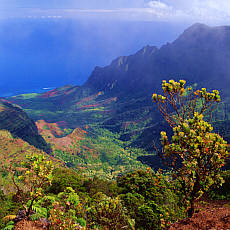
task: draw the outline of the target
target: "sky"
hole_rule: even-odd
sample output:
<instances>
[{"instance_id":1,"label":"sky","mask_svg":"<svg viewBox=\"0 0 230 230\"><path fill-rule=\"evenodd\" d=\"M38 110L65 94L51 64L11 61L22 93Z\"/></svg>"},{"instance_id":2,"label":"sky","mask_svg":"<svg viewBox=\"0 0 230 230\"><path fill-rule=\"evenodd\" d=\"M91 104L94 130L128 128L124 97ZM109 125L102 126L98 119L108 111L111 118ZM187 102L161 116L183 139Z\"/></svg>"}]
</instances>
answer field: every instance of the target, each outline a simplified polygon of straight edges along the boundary
<instances>
[{"instance_id":1,"label":"sky","mask_svg":"<svg viewBox=\"0 0 230 230\"><path fill-rule=\"evenodd\" d=\"M146 21L166 21L177 22L181 21L192 22L201 22L209 24L230 24L230 0L48 0L0 0L0 16L5 17L16 17L20 16L29 17L60 17L93 18L125 20Z\"/></svg>"},{"instance_id":2,"label":"sky","mask_svg":"<svg viewBox=\"0 0 230 230\"><path fill-rule=\"evenodd\" d=\"M133 54L146 45L154 45L159 47L176 39L183 31L194 23L204 23L211 26L220 25L230 25L230 0L0 0L0 96L6 94L15 94L23 89L30 93L31 88L37 89L60 86L66 84L83 84L95 67L108 65L115 57Z\"/></svg>"}]
</instances>

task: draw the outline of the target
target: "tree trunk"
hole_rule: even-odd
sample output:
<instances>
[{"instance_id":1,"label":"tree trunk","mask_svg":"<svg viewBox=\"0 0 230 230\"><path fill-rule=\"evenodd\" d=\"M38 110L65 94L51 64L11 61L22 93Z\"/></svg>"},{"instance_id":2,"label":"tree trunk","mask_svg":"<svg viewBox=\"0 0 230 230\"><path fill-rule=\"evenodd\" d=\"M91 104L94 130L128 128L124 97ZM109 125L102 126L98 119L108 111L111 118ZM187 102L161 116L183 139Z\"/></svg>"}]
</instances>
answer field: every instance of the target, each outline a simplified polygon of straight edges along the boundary
<instances>
[{"instance_id":1,"label":"tree trunk","mask_svg":"<svg viewBox=\"0 0 230 230\"><path fill-rule=\"evenodd\" d=\"M191 200L190 205L191 203L191 206L188 211L188 217L192 217L194 213L194 200Z\"/></svg>"},{"instance_id":2,"label":"tree trunk","mask_svg":"<svg viewBox=\"0 0 230 230\"><path fill-rule=\"evenodd\" d=\"M26 217L28 218L32 210L32 207L34 202L36 198L33 198L27 212L26 213Z\"/></svg>"}]
</instances>

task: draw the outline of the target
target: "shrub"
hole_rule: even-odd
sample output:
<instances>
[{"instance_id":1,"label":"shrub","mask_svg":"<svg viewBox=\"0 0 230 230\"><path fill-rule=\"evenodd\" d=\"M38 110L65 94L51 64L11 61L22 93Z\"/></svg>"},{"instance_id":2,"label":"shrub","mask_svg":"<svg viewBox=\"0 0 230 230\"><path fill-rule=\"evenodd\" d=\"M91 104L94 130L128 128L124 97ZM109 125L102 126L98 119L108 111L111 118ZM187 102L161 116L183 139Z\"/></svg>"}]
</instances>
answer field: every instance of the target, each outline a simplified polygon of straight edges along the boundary
<instances>
[{"instance_id":1,"label":"shrub","mask_svg":"<svg viewBox=\"0 0 230 230\"><path fill-rule=\"evenodd\" d=\"M194 212L194 202L206 191L214 184L220 184L224 181L221 175L221 167L224 166L225 160L229 154L227 150L227 142L222 139L219 135L212 132L213 129L211 125L203 120L203 114L206 113L210 118L214 109L214 105L220 101L219 91L215 90L211 93L208 93L205 88L192 92L192 88L189 88L187 94L184 87L185 81L176 82L170 79L169 83L163 81L162 87L164 92L164 96L153 94L153 99L157 104L159 109L166 120L173 129L174 134L170 143L165 132L161 132L162 154L163 159L173 168L173 178L179 182L180 188L188 215L192 216ZM173 112L169 110L173 108Z\"/></svg>"},{"instance_id":2,"label":"shrub","mask_svg":"<svg viewBox=\"0 0 230 230\"><path fill-rule=\"evenodd\" d=\"M49 212L49 219L51 222L51 229L74 229L72 230L78 229L82 229L81 226L84 227L86 226L86 221L80 216L79 215L79 208L80 202L79 197L76 193L71 187L67 187L64 192L59 193L56 200L53 203L51 208Z\"/></svg>"},{"instance_id":3,"label":"shrub","mask_svg":"<svg viewBox=\"0 0 230 230\"><path fill-rule=\"evenodd\" d=\"M120 189L117 185L116 181L104 179L100 178L95 176L94 178L90 178L84 182L84 186L86 189L87 193L91 196L92 196L98 193L99 192L101 192L111 197L115 197L119 194L120 190Z\"/></svg>"},{"instance_id":4,"label":"shrub","mask_svg":"<svg viewBox=\"0 0 230 230\"><path fill-rule=\"evenodd\" d=\"M20 175L18 178L23 184L25 190L25 188L29 191L28 196L29 202L30 200L29 205L26 211L26 216L28 217L31 213L33 205L34 202L44 195L44 188L49 185L51 184L53 177L52 173L54 168L53 164L51 160L47 160L45 156L43 154L37 155L38 154L34 154L32 155L28 155L26 156L27 162L23 162L24 170L24 174Z\"/></svg>"},{"instance_id":5,"label":"shrub","mask_svg":"<svg viewBox=\"0 0 230 230\"><path fill-rule=\"evenodd\" d=\"M85 188L83 186L83 179L81 175L70 169L60 168L53 170L53 178L51 186L48 188L47 192L50 192L54 194L57 194L64 191L67 187L71 187L77 192L85 192Z\"/></svg>"},{"instance_id":6,"label":"shrub","mask_svg":"<svg viewBox=\"0 0 230 230\"><path fill-rule=\"evenodd\" d=\"M144 226L148 229L154 229L161 228L161 225L165 225L166 228L167 223L171 221L175 221L183 216L183 208L181 205L180 200L175 191L176 189L176 185L172 179L170 175L165 174L161 171L155 173L149 169L148 171L140 170L133 172L127 174L123 176L118 178L118 184L123 190L123 194L119 196L122 199L125 206L128 210L132 218L136 219L136 227ZM151 217L145 216L147 211Z\"/></svg>"},{"instance_id":7,"label":"shrub","mask_svg":"<svg viewBox=\"0 0 230 230\"><path fill-rule=\"evenodd\" d=\"M136 219L136 228L144 230L161 229L160 218L159 214L163 215L161 213L157 212L155 207L151 207L157 205L153 202L152 202L152 206L150 203L149 205L147 204L143 205L138 208L138 211ZM154 205L153 204L154 203Z\"/></svg>"},{"instance_id":8,"label":"shrub","mask_svg":"<svg viewBox=\"0 0 230 230\"><path fill-rule=\"evenodd\" d=\"M212 186L209 191L209 194L211 198L219 199L230 200L230 170L226 171L224 171L222 172L222 176L224 180L224 183L218 188Z\"/></svg>"},{"instance_id":9,"label":"shrub","mask_svg":"<svg viewBox=\"0 0 230 230\"><path fill-rule=\"evenodd\" d=\"M13 219L16 215L18 211L21 207L21 204L17 202L14 202L12 194L7 195L7 196L3 194L3 193L0 189L0 229L2 229L9 220L9 219Z\"/></svg>"},{"instance_id":10,"label":"shrub","mask_svg":"<svg viewBox=\"0 0 230 230\"><path fill-rule=\"evenodd\" d=\"M94 196L94 202L88 210L87 214L87 218L89 222L89 225L90 229L95 227L99 227L99 229L107 229L111 230L122 229L134 229L134 223L127 214L127 210L123 207L122 203L118 197L114 198L109 197L101 193L99 193Z\"/></svg>"},{"instance_id":11,"label":"shrub","mask_svg":"<svg viewBox=\"0 0 230 230\"><path fill-rule=\"evenodd\" d=\"M120 200L121 199L124 206L125 207L126 207L131 218L134 219L136 218L136 213L138 212L138 208L144 204L145 202L145 198L141 195L137 193L125 193L127 194L123 194L119 195Z\"/></svg>"}]
</instances>

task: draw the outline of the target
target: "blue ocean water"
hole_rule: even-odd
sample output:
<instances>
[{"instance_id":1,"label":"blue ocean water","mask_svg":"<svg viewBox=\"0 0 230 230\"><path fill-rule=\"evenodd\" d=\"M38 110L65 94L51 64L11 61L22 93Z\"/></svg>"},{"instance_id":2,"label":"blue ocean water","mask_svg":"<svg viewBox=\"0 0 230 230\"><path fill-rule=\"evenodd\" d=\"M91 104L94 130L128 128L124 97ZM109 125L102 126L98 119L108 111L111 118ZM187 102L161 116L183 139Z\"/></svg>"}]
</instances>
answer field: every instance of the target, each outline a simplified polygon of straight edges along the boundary
<instances>
[{"instance_id":1,"label":"blue ocean water","mask_svg":"<svg viewBox=\"0 0 230 230\"><path fill-rule=\"evenodd\" d=\"M152 22L90 21L80 21L69 19L2 19L0 22L0 96L8 96L30 92L43 92L43 88L56 87L68 84L80 85L85 82L95 67L108 65L114 58L132 54L146 45L153 45L160 46L167 42L173 41L188 25L175 25L166 23Z\"/></svg>"}]
</instances>

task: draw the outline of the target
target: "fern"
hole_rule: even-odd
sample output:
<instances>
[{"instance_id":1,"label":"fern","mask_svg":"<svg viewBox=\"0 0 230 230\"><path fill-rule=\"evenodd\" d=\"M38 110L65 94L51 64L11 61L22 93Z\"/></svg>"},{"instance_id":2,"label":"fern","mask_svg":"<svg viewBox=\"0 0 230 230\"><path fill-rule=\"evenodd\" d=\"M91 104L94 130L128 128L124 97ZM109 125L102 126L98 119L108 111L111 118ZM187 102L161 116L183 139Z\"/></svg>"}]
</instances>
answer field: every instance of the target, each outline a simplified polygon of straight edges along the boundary
<instances>
[{"instance_id":1,"label":"fern","mask_svg":"<svg viewBox=\"0 0 230 230\"><path fill-rule=\"evenodd\" d=\"M7 225L1 230L13 230L14 226L14 222L12 221L8 222Z\"/></svg>"},{"instance_id":2,"label":"fern","mask_svg":"<svg viewBox=\"0 0 230 230\"><path fill-rule=\"evenodd\" d=\"M4 217L3 220L9 221L15 219L16 217L16 215L8 215Z\"/></svg>"},{"instance_id":3,"label":"fern","mask_svg":"<svg viewBox=\"0 0 230 230\"><path fill-rule=\"evenodd\" d=\"M46 196L40 200L43 202L46 201L51 201L49 202L54 203L56 200L57 199L53 196Z\"/></svg>"},{"instance_id":4,"label":"fern","mask_svg":"<svg viewBox=\"0 0 230 230\"><path fill-rule=\"evenodd\" d=\"M4 228L2 229L4 230L13 230L14 229L14 225L8 225Z\"/></svg>"},{"instance_id":5,"label":"fern","mask_svg":"<svg viewBox=\"0 0 230 230\"><path fill-rule=\"evenodd\" d=\"M56 197L54 196L44 196L44 197L35 202L34 201L34 205L39 206L43 206L41 207L45 206L46 207L52 204L56 201Z\"/></svg>"},{"instance_id":6,"label":"fern","mask_svg":"<svg viewBox=\"0 0 230 230\"><path fill-rule=\"evenodd\" d=\"M40 215L40 218L47 218L47 209L42 207L38 205L34 205L32 208L33 211L35 211L35 214Z\"/></svg>"},{"instance_id":7,"label":"fern","mask_svg":"<svg viewBox=\"0 0 230 230\"><path fill-rule=\"evenodd\" d=\"M36 213L32 215L31 218L39 219L40 218L47 218L48 213L46 208L44 208L39 204L42 202L38 201L36 203L35 201L32 207L32 210ZM27 203L27 207L29 206L31 201L28 201Z\"/></svg>"},{"instance_id":8,"label":"fern","mask_svg":"<svg viewBox=\"0 0 230 230\"><path fill-rule=\"evenodd\" d=\"M33 222L34 221L38 220L42 218L44 218L44 216L39 213L36 213L32 215L31 214L30 218Z\"/></svg>"},{"instance_id":9,"label":"fern","mask_svg":"<svg viewBox=\"0 0 230 230\"><path fill-rule=\"evenodd\" d=\"M14 225L9 225L4 228L2 229L5 230L13 230L14 229Z\"/></svg>"}]
</instances>

